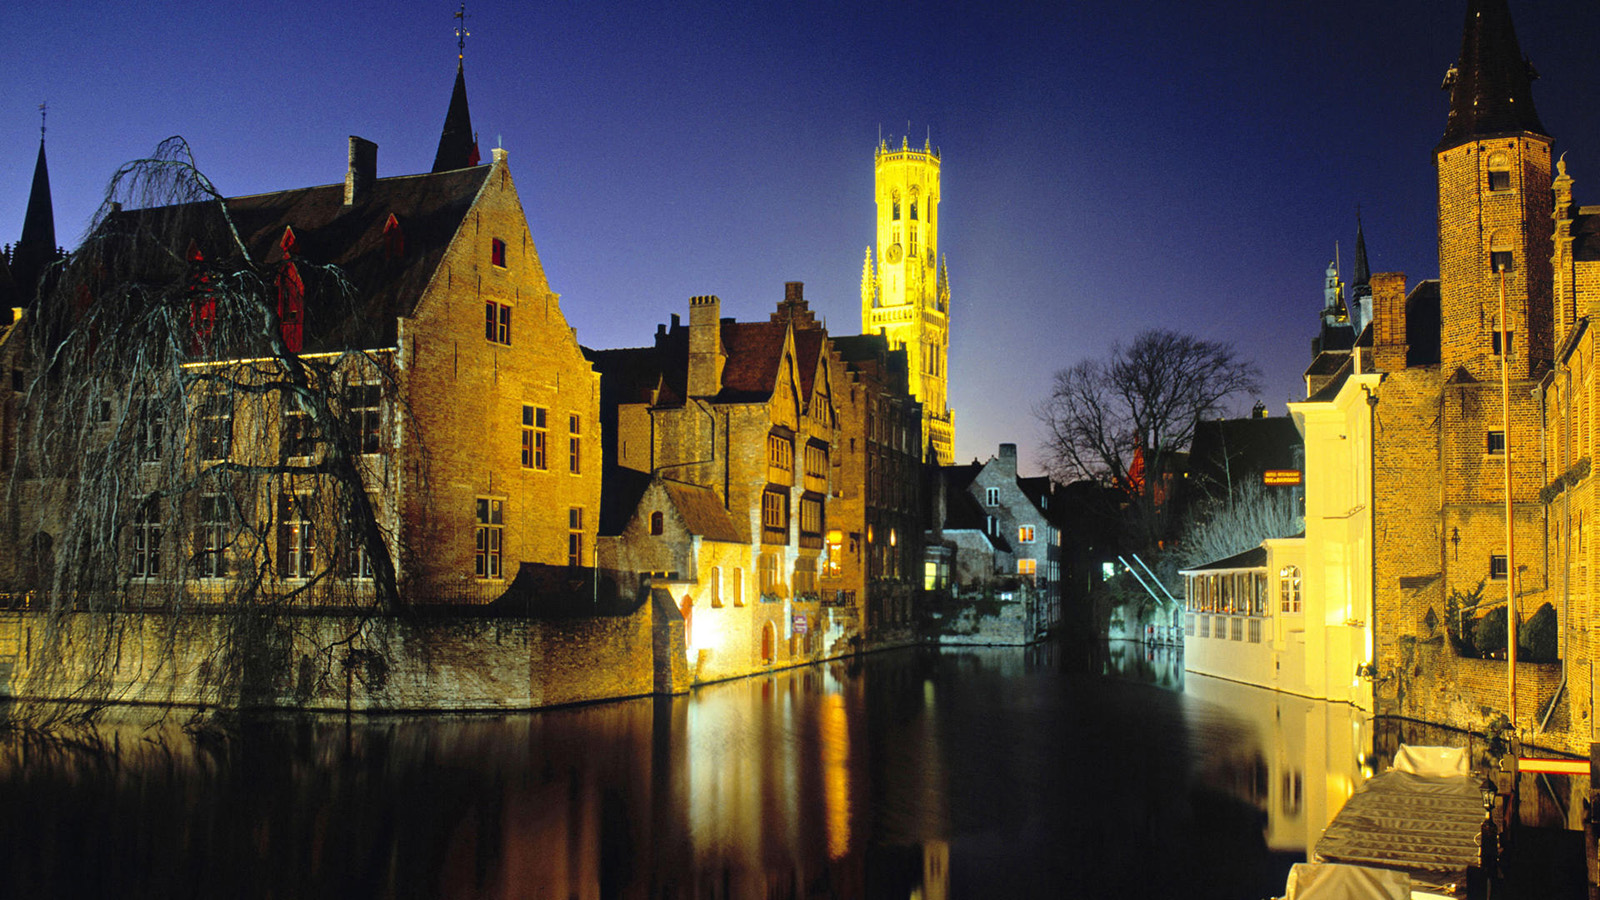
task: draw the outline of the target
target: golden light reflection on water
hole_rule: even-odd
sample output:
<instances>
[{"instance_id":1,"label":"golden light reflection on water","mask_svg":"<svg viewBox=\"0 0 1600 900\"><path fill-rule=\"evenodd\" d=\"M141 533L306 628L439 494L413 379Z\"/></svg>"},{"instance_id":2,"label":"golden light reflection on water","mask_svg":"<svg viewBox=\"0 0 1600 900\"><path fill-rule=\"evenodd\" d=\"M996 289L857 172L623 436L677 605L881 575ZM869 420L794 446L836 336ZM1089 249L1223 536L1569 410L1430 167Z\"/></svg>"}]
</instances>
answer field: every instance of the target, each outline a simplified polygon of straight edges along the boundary
<instances>
[{"instance_id":1,"label":"golden light reflection on water","mask_svg":"<svg viewBox=\"0 0 1600 900\"><path fill-rule=\"evenodd\" d=\"M842 694L830 693L824 699L820 713L825 811L829 856L833 859L843 858L850 849L850 792L848 715Z\"/></svg>"}]
</instances>

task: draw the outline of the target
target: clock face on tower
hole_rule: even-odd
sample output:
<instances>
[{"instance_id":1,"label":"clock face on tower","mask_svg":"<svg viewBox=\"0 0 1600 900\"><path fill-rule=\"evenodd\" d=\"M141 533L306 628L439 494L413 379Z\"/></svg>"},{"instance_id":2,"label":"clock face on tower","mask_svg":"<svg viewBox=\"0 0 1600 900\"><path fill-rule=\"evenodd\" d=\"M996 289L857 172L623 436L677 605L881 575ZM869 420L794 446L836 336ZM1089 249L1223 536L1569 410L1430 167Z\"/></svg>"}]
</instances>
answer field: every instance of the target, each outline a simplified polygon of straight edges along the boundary
<instances>
[{"instance_id":1,"label":"clock face on tower","mask_svg":"<svg viewBox=\"0 0 1600 900\"><path fill-rule=\"evenodd\" d=\"M895 243L890 245L886 252L886 259L889 264L895 264L899 263L902 257L902 250L900 244Z\"/></svg>"}]
</instances>

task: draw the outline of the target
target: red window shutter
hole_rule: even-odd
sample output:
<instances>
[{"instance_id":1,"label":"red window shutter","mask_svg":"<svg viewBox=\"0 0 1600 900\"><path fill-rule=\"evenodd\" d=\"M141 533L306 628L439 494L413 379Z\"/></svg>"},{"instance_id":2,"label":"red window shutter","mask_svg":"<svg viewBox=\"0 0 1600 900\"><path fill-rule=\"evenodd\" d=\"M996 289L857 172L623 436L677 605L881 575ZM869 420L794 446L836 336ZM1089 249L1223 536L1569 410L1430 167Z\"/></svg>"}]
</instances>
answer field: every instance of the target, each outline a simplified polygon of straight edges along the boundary
<instances>
[{"instance_id":1,"label":"red window shutter","mask_svg":"<svg viewBox=\"0 0 1600 900\"><path fill-rule=\"evenodd\" d=\"M278 312L282 337L288 351L294 353L301 352L303 345L304 296L305 292L304 283L292 258L293 251L296 241L292 228L286 227L279 244L285 255L277 276Z\"/></svg>"},{"instance_id":2,"label":"red window shutter","mask_svg":"<svg viewBox=\"0 0 1600 900\"><path fill-rule=\"evenodd\" d=\"M187 253L189 272L187 288L190 298L191 355L202 355L210 349L210 341L215 329L216 303L209 276L204 267L204 257L196 242L191 240Z\"/></svg>"}]
</instances>

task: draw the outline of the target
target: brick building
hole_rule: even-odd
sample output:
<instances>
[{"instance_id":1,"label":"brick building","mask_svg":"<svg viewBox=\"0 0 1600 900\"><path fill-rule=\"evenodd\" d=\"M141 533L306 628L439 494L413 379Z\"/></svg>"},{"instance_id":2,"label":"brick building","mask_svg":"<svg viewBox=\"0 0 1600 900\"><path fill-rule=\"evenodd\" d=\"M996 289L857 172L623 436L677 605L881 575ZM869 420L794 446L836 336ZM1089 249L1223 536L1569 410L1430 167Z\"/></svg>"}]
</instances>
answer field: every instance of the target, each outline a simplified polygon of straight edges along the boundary
<instances>
[{"instance_id":1,"label":"brick building","mask_svg":"<svg viewBox=\"0 0 1600 900\"><path fill-rule=\"evenodd\" d=\"M109 218L92 240L102 245L123 240L149 254L148 272L177 279L182 318L193 331L177 377L155 385L106 384L81 423L107 443L151 441L152 453L132 461L125 481L153 500L123 509L121 577L164 596L227 594L242 578L261 576L266 594L336 602L370 597L373 564L344 515L310 499L329 491L330 441L317 442L301 394L286 389L271 361L240 361L209 345L213 323L229 309L204 285L211 272L246 265L268 272L277 292L277 337L286 354L338 382L325 422L339 422L406 599L481 603L501 595L523 564L592 565L600 497L599 386L546 279L503 150L480 166L471 131L460 68L433 172L378 178L376 145L352 136L344 182L176 207L124 210ZM41 502L14 509L9 523L12 589L29 590L16 548L51 546L67 523L57 505ZM159 408L151 392L186 398L174 409ZM261 472L218 488L221 472ZM187 261L187 268L169 273L157 259ZM182 431L158 455L154 439ZM57 495L36 483L41 499ZM158 244L132 242L151 233Z\"/></svg>"},{"instance_id":2,"label":"brick building","mask_svg":"<svg viewBox=\"0 0 1600 900\"><path fill-rule=\"evenodd\" d=\"M1509 592L1522 624L1548 603L1559 623L1559 662L1523 661L1517 666L1516 725L1526 738L1575 750L1586 747L1594 730L1593 546L1584 533L1594 502L1593 339L1589 318L1600 310L1600 208L1575 205L1572 176L1552 158L1551 143L1532 100L1532 72L1521 52L1505 0L1469 0L1460 56L1446 74L1451 100L1444 134L1434 151L1437 170L1440 277L1407 290L1404 274L1374 274L1370 279L1372 322L1346 351L1321 353L1307 372L1309 397L1295 414L1328 418L1340 438L1370 428L1369 467L1353 473L1319 473L1308 432L1308 517L1319 479L1333 478L1345 487L1325 513L1348 500L1352 522L1370 517L1371 615L1375 669L1368 671L1377 711L1478 730L1511 709L1506 662L1457 653L1473 618L1505 608ZM1363 555L1336 554L1307 564L1332 569L1341 583L1364 585Z\"/></svg>"},{"instance_id":3,"label":"brick building","mask_svg":"<svg viewBox=\"0 0 1600 900\"><path fill-rule=\"evenodd\" d=\"M925 555L925 573L933 631L946 643L1028 643L1061 624L1062 532L1058 523L1066 511L1065 494L1046 478L1018 477L1016 445L1003 443L987 462L943 467L930 473L933 483L929 498Z\"/></svg>"},{"instance_id":4,"label":"brick building","mask_svg":"<svg viewBox=\"0 0 1600 900\"><path fill-rule=\"evenodd\" d=\"M885 335L832 337L835 395L839 429L836 445L834 493L829 502L829 565L825 567L822 583L844 605L860 608L864 639L870 643L910 638L922 575L921 450L922 410L908 389L906 350L892 349Z\"/></svg>"},{"instance_id":5,"label":"brick building","mask_svg":"<svg viewBox=\"0 0 1600 900\"><path fill-rule=\"evenodd\" d=\"M767 322L740 322L722 318L719 297L692 297L687 327L675 314L671 326L660 326L653 347L587 351L602 379L607 489L622 492L643 473L655 482L629 511L625 492L609 525L602 566L617 570L624 585L631 578L668 586L690 624L690 647L703 662L694 675L700 681L818 658L845 638L845 623L822 603L819 568L827 564L828 504L838 426L827 337L807 308L797 282ZM672 545L677 567L658 580L654 563ZM716 640L695 625L715 618L732 620L716 628ZM681 524L668 529L668 505Z\"/></svg>"}]
</instances>

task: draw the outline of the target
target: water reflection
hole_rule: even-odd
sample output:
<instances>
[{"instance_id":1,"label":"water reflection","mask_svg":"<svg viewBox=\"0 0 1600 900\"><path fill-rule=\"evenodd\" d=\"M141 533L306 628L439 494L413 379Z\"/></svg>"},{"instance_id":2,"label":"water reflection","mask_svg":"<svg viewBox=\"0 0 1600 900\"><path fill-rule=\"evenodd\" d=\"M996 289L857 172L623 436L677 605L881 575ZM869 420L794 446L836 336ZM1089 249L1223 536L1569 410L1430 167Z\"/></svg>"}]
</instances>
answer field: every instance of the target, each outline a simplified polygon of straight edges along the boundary
<instances>
[{"instance_id":1,"label":"water reflection","mask_svg":"<svg viewBox=\"0 0 1600 900\"><path fill-rule=\"evenodd\" d=\"M498 718L250 720L225 733L188 733L176 724L115 720L75 744L12 734L0 747L0 895L638 897L1265 896L1276 891L1337 797L1359 782L1360 725L1329 707L1181 674L1181 659L1124 656L1117 671L1157 682L1069 674L1049 645L1028 650L899 652L703 688L688 698L637 701Z\"/></svg>"}]
</instances>

